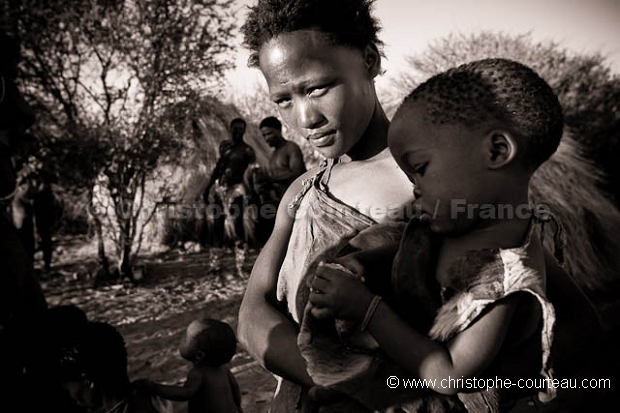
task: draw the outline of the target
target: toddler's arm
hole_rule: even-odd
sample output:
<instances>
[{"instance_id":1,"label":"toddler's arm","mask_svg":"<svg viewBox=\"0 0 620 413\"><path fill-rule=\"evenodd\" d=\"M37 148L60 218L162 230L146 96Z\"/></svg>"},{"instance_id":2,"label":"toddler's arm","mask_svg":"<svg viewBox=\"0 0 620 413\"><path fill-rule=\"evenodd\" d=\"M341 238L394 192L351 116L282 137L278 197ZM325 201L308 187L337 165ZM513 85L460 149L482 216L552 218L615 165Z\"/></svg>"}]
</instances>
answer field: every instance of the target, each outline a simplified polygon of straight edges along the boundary
<instances>
[{"instance_id":1,"label":"toddler's arm","mask_svg":"<svg viewBox=\"0 0 620 413\"><path fill-rule=\"evenodd\" d=\"M437 384L435 391L445 394L455 394L464 389L440 385L444 381L453 378L470 378L482 373L496 357L503 345L510 327L518 331L518 337L528 337L536 331L541 315L539 304L534 297L526 293L516 293L498 301L487 308L470 327L460 333L447 343L437 342L415 330L392 309L384 301L380 301L368 325L368 330L390 358L414 376L423 379L435 380ZM320 292L311 292L310 299L314 307L312 313L318 318L332 317L353 320L362 320L374 295L359 281L338 271L323 266L311 286ZM519 314L518 320L514 315Z\"/></svg>"},{"instance_id":2,"label":"toddler's arm","mask_svg":"<svg viewBox=\"0 0 620 413\"><path fill-rule=\"evenodd\" d=\"M241 393L239 385L235 377L232 373L233 372L228 371L229 381L232 389L233 395L234 400L239 412L242 412L241 399Z\"/></svg>"},{"instance_id":3,"label":"toddler's arm","mask_svg":"<svg viewBox=\"0 0 620 413\"><path fill-rule=\"evenodd\" d=\"M176 401L186 401L190 399L199 392L202 386L202 375L194 370L192 369L189 373L184 385L182 386L172 386L155 383L150 384L150 388L153 393L165 399Z\"/></svg>"}]
</instances>

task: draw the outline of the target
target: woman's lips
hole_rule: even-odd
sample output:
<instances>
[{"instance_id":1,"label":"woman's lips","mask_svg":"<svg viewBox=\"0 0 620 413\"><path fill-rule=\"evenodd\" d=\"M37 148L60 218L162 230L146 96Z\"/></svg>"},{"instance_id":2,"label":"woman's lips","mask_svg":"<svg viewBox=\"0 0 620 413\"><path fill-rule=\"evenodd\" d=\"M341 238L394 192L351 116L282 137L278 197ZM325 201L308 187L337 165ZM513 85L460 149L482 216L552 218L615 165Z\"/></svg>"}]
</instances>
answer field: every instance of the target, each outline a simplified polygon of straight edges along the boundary
<instances>
[{"instance_id":1,"label":"woman's lips","mask_svg":"<svg viewBox=\"0 0 620 413\"><path fill-rule=\"evenodd\" d=\"M322 147L332 145L335 139L335 131L331 131L325 133L309 135L308 138L312 145L316 147Z\"/></svg>"}]
</instances>

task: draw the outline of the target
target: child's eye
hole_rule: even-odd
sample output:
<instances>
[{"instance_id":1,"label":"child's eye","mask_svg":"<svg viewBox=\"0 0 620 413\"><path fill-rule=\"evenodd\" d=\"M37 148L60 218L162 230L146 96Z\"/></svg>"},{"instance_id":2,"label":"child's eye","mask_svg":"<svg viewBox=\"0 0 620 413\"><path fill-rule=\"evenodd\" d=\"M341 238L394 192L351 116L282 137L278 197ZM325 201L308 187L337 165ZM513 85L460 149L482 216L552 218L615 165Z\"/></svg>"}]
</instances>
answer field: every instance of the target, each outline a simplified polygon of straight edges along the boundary
<instances>
[{"instance_id":1,"label":"child's eye","mask_svg":"<svg viewBox=\"0 0 620 413\"><path fill-rule=\"evenodd\" d=\"M414 173L419 175L423 175L425 172L428 165L428 162L425 163L416 165L413 168Z\"/></svg>"}]
</instances>

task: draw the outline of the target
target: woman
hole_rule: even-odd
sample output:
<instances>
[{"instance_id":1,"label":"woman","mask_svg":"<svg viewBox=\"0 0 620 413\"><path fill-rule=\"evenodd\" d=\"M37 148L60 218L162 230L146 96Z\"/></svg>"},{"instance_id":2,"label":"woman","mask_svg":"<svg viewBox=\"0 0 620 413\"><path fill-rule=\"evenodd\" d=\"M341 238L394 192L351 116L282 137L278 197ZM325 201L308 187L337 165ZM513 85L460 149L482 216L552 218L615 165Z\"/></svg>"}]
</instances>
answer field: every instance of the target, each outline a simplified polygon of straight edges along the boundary
<instances>
[{"instance_id":1,"label":"woman","mask_svg":"<svg viewBox=\"0 0 620 413\"><path fill-rule=\"evenodd\" d=\"M304 174L289 187L280 204L273 232L257 259L240 309L239 338L251 354L270 371L281 377L276 395L271 412L292 412L298 407L302 390L313 386L297 345L298 324L308 293L303 277L308 264L325 249L375 224L404 218L403 208L411 203L413 197L411 185L393 160L387 148L387 133L389 122L377 98L373 79L381 72L380 42L377 37L378 24L370 14L371 1L261 1L253 8L243 29L246 44L252 52L251 64L258 67L266 78L271 100L278 104L281 116L288 125L304 136L328 160L322 165Z\"/></svg>"}]
</instances>

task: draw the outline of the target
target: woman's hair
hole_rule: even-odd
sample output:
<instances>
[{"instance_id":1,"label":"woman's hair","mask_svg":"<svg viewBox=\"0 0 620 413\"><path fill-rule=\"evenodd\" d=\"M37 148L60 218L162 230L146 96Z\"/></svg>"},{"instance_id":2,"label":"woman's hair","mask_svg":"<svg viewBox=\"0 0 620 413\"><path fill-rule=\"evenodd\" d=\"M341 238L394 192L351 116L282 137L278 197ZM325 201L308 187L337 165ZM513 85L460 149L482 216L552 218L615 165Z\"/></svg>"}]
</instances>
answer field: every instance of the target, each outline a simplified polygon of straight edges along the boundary
<instances>
[{"instance_id":1,"label":"woman's hair","mask_svg":"<svg viewBox=\"0 0 620 413\"><path fill-rule=\"evenodd\" d=\"M195 339L196 349L202 350L205 354L205 360L209 365L217 367L229 362L235 354L237 342L235 334L231 327L228 324L218 320L208 318L204 318L199 321L202 329L196 334Z\"/></svg>"},{"instance_id":2,"label":"woman's hair","mask_svg":"<svg viewBox=\"0 0 620 413\"><path fill-rule=\"evenodd\" d=\"M382 44L377 35L380 30L379 22L371 14L371 10L374 0L258 0L257 4L251 7L247 18L241 29L244 36L244 44L250 51L248 66L257 67L259 63L259 51L263 44L280 34L298 30L314 28L324 32L327 39L338 45L348 46L362 50L369 44L374 44L378 49Z\"/></svg>"}]
</instances>

